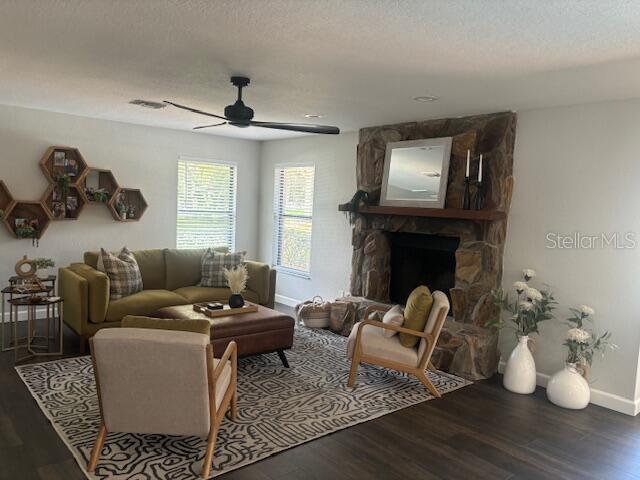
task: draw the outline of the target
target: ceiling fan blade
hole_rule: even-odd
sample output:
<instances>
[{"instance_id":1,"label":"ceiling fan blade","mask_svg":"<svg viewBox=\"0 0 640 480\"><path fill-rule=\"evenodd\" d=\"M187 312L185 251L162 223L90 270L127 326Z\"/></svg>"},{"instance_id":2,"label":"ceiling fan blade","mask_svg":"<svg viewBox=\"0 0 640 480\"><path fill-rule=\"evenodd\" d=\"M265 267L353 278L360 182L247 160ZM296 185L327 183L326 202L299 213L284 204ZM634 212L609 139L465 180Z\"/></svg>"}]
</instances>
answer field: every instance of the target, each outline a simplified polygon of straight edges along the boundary
<instances>
[{"instance_id":1,"label":"ceiling fan blade","mask_svg":"<svg viewBox=\"0 0 640 480\"><path fill-rule=\"evenodd\" d=\"M170 101L164 100L164 103L166 103L175 107L195 113L211 117L218 118L224 120L228 120L226 117L213 114L196 109L179 104Z\"/></svg>"},{"instance_id":2,"label":"ceiling fan blade","mask_svg":"<svg viewBox=\"0 0 640 480\"><path fill-rule=\"evenodd\" d=\"M250 125L259 127L291 131L295 131L308 133L325 134L339 134L340 132L339 128L334 126L317 125L313 124L295 123L264 122L258 121L250 121Z\"/></svg>"},{"instance_id":3,"label":"ceiling fan blade","mask_svg":"<svg viewBox=\"0 0 640 480\"><path fill-rule=\"evenodd\" d=\"M226 122L223 122L215 124L206 125L194 127L193 130L203 129L206 128L219 126L227 124L228 122L224 121Z\"/></svg>"}]
</instances>

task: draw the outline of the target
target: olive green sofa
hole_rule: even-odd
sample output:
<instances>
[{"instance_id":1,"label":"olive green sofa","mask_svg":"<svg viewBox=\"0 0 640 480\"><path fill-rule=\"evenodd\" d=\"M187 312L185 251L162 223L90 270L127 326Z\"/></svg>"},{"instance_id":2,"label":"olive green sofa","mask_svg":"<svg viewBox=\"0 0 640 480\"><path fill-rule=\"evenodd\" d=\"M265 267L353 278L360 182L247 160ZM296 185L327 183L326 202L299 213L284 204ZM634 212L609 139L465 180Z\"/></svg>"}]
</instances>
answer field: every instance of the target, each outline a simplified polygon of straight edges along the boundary
<instances>
[{"instance_id":1,"label":"olive green sofa","mask_svg":"<svg viewBox=\"0 0 640 480\"><path fill-rule=\"evenodd\" d=\"M161 308L207 301L223 301L228 299L230 293L228 288L214 288L198 286L201 276L201 258L206 249L150 249L133 252L140 269L144 290L129 296L111 302L109 296L109 279L106 274L96 269L99 252L84 252L84 263L75 263L59 269L59 295L64 299L63 310L64 322L80 336L80 351L85 352L87 339L102 328L119 327L122 319L128 315L152 315ZM276 276L276 271L265 263L245 261L249 276L246 290L243 294L246 300L272 308L274 304ZM226 247L216 251L226 252Z\"/></svg>"}]
</instances>

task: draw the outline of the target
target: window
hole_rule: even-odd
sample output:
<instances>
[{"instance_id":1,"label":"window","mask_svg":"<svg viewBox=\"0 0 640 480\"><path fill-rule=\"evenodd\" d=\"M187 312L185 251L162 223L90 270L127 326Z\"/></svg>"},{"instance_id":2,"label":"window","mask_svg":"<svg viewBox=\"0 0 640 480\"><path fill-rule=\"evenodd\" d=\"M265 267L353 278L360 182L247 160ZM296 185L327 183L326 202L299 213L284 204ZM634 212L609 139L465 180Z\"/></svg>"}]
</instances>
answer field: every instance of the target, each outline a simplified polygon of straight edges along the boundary
<instances>
[{"instance_id":1,"label":"window","mask_svg":"<svg viewBox=\"0 0 640 480\"><path fill-rule=\"evenodd\" d=\"M236 164L180 158L178 162L177 232L177 248L196 248L226 246L233 252L235 245L236 178Z\"/></svg>"},{"instance_id":2,"label":"window","mask_svg":"<svg viewBox=\"0 0 640 480\"><path fill-rule=\"evenodd\" d=\"M311 259L311 242L315 166L288 166L276 168L275 175L274 240L274 264L282 269L305 276L309 276Z\"/></svg>"}]
</instances>

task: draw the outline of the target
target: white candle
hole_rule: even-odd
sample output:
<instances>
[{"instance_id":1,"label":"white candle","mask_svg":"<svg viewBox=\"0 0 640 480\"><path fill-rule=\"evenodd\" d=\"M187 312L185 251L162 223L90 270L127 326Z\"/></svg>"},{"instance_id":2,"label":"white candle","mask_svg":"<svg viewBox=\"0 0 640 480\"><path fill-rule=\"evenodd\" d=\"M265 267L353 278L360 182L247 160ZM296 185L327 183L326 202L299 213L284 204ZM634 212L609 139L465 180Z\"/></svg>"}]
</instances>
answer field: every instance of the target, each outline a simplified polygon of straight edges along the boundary
<instances>
[{"instance_id":1,"label":"white candle","mask_svg":"<svg viewBox=\"0 0 640 480\"><path fill-rule=\"evenodd\" d=\"M467 153L466 171L465 177L467 178L469 177L470 161L470 150L468 150Z\"/></svg>"},{"instance_id":2,"label":"white candle","mask_svg":"<svg viewBox=\"0 0 640 480\"><path fill-rule=\"evenodd\" d=\"M483 157L481 153L480 155L479 163L478 178L478 182L482 182L482 173Z\"/></svg>"}]
</instances>

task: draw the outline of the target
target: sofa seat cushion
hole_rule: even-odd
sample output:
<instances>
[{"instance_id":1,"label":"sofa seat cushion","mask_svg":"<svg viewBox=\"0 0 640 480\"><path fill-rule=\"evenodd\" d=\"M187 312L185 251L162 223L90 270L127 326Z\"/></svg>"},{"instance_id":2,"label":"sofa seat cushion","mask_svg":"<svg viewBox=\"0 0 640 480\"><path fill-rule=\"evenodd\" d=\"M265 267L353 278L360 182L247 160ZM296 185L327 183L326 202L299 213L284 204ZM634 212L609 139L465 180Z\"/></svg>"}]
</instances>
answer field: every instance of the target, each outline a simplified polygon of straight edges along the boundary
<instances>
[{"instance_id":1,"label":"sofa seat cushion","mask_svg":"<svg viewBox=\"0 0 640 480\"><path fill-rule=\"evenodd\" d=\"M189 302L184 297L168 290L154 289L139 292L117 300L111 301L108 306L106 314L106 321L119 321L124 317L128 315L140 315L144 316L152 314L161 308L176 305L183 305Z\"/></svg>"},{"instance_id":2,"label":"sofa seat cushion","mask_svg":"<svg viewBox=\"0 0 640 480\"><path fill-rule=\"evenodd\" d=\"M402 345L398 335L387 337L384 334L384 329L376 326L369 325L364 328L361 338L362 353L368 355L403 364L413 366L418 366L419 361L417 348L408 348ZM357 323L352 330L348 339L347 350L348 358L352 358L355 346L357 332L363 323Z\"/></svg>"},{"instance_id":3,"label":"sofa seat cushion","mask_svg":"<svg viewBox=\"0 0 640 480\"><path fill-rule=\"evenodd\" d=\"M231 294L230 289L225 287L212 287L190 286L177 289L173 291L188 301L183 303L194 303L214 301L226 302ZM245 290L242 295L247 300L254 303L259 303L259 298L258 294L250 290Z\"/></svg>"}]
</instances>

